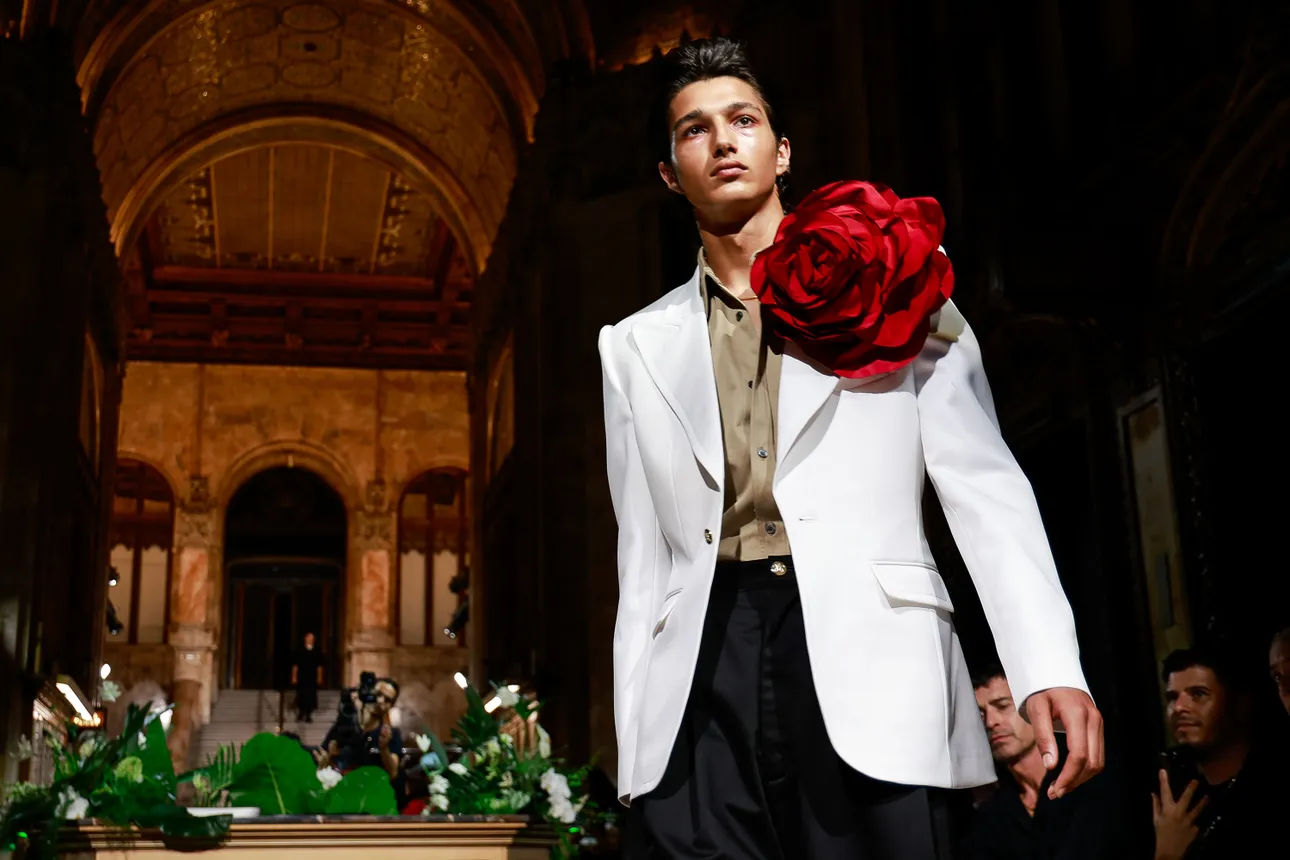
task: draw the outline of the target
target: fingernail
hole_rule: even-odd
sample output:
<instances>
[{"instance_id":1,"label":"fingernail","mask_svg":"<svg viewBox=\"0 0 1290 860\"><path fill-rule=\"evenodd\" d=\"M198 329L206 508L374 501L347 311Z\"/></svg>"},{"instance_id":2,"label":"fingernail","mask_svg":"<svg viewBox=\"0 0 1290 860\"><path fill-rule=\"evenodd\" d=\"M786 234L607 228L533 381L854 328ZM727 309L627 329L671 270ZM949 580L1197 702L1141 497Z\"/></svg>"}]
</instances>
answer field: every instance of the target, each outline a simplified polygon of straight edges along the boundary
<instances>
[{"instance_id":1,"label":"fingernail","mask_svg":"<svg viewBox=\"0 0 1290 860\"><path fill-rule=\"evenodd\" d=\"M1050 752L1043 755L1043 760L1046 768L1052 769L1056 762L1056 756Z\"/></svg>"}]
</instances>

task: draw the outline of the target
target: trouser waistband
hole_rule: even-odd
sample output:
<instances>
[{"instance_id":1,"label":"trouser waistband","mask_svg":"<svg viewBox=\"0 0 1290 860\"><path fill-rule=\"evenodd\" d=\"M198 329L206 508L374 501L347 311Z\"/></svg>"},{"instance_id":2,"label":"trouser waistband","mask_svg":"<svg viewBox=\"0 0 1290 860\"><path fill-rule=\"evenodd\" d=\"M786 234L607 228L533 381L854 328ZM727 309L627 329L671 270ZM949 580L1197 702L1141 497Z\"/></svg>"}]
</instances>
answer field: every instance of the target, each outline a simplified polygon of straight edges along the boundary
<instances>
[{"instance_id":1,"label":"trouser waistband","mask_svg":"<svg viewBox=\"0 0 1290 860\"><path fill-rule=\"evenodd\" d=\"M791 556L773 556L768 558L744 561L719 561L716 567L715 581L719 587L723 585L732 586L737 590L783 587L796 587L795 567Z\"/></svg>"}]
</instances>

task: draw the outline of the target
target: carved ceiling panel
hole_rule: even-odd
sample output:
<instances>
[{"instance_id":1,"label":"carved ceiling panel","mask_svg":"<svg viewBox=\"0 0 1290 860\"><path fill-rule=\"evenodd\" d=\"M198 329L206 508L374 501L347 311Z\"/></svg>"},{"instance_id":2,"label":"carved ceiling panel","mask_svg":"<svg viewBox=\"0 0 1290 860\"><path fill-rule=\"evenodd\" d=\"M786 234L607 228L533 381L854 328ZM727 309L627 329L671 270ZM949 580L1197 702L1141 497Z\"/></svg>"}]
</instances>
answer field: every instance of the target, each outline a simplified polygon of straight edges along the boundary
<instances>
[{"instance_id":1,"label":"carved ceiling panel","mask_svg":"<svg viewBox=\"0 0 1290 860\"><path fill-rule=\"evenodd\" d=\"M202 168L171 193L155 214L158 265L230 269L436 277L443 225L430 198L413 190L405 179L378 163L342 150L310 145L282 145L248 150ZM452 261L451 280L468 277L470 267L458 251Z\"/></svg>"},{"instance_id":2,"label":"carved ceiling panel","mask_svg":"<svg viewBox=\"0 0 1290 860\"><path fill-rule=\"evenodd\" d=\"M423 143L458 180L470 199L462 202L476 210L490 238L500 221L515 173L514 135L493 91L450 37L386 5L358 2L278 0L234 0L209 6L175 20L128 65L106 96L95 131L95 145L110 218L156 160L186 134L232 111L275 104L332 105L362 111Z\"/></svg>"}]
</instances>

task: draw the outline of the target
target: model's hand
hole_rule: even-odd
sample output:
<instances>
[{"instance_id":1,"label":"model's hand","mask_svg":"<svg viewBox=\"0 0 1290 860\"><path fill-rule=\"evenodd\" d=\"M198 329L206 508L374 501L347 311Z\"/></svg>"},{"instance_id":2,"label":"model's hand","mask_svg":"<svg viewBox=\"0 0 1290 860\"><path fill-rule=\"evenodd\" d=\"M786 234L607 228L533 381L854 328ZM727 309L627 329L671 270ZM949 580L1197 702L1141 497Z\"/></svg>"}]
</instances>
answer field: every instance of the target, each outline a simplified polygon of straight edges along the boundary
<instances>
[{"instance_id":1,"label":"model's hand","mask_svg":"<svg viewBox=\"0 0 1290 860\"><path fill-rule=\"evenodd\" d=\"M1181 860L1198 834L1198 828L1195 822L1208 802L1208 797L1203 798L1193 806L1192 801L1198 786L1197 780L1191 781L1177 800L1173 796L1166 772L1162 769L1159 773L1160 795L1153 794L1153 820L1155 831L1155 860Z\"/></svg>"},{"instance_id":2,"label":"model's hand","mask_svg":"<svg viewBox=\"0 0 1290 860\"><path fill-rule=\"evenodd\" d=\"M331 758L327 751L320 749L313 750L313 755L318 769L322 769L328 767L330 764Z\"/></svg>"},{"instance_id":3,"label":"model's hand","mask_svg":"<svg viewBox=\"0 0 1290 860\"><path fill-rule=\"evenodd\" d=\"M1102 771L1105 765L1102 716L1086 692L1072 688L1058 687L1032 694L1025 703L1026 715L1035 729L1036 741L1047 769L1051 770L1057 766L1059 756L1054 731L1054 720L1060 720L1067 735L1068 757L1062 772L1049 788L1048 795L1050 799L1057 799Z\"/></svg>"}]
</instances>

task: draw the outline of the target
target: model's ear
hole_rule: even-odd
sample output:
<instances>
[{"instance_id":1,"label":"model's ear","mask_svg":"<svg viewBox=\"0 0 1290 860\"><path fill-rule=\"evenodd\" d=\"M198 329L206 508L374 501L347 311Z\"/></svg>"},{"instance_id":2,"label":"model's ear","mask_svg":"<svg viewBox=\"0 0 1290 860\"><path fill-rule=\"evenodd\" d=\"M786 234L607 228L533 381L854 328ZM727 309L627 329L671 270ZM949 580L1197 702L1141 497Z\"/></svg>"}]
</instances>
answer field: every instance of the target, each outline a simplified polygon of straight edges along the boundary
<instances>
[{"instance_id":1,"label":"model's ear","mask_svg":"<svg viewBox=\"0 0 1290 860\"><path fill-rule=\"evenodd\" d=\"M782 137L779 141L777 149L776 176L782 176L790 172L791 152L791 144L787 137Z\"/></svg>"},{"instance_id":2,"label":"model's ear","mask_svg":"<svg viewBox=\"0 0 1290 860\"><path fill-rule=\"evenodd\" d=\"M685 194L680 184L673 165L661 160L658 164L658 168L660 176L669 189L678 194Z\"/></svg>"}]
</instances>

